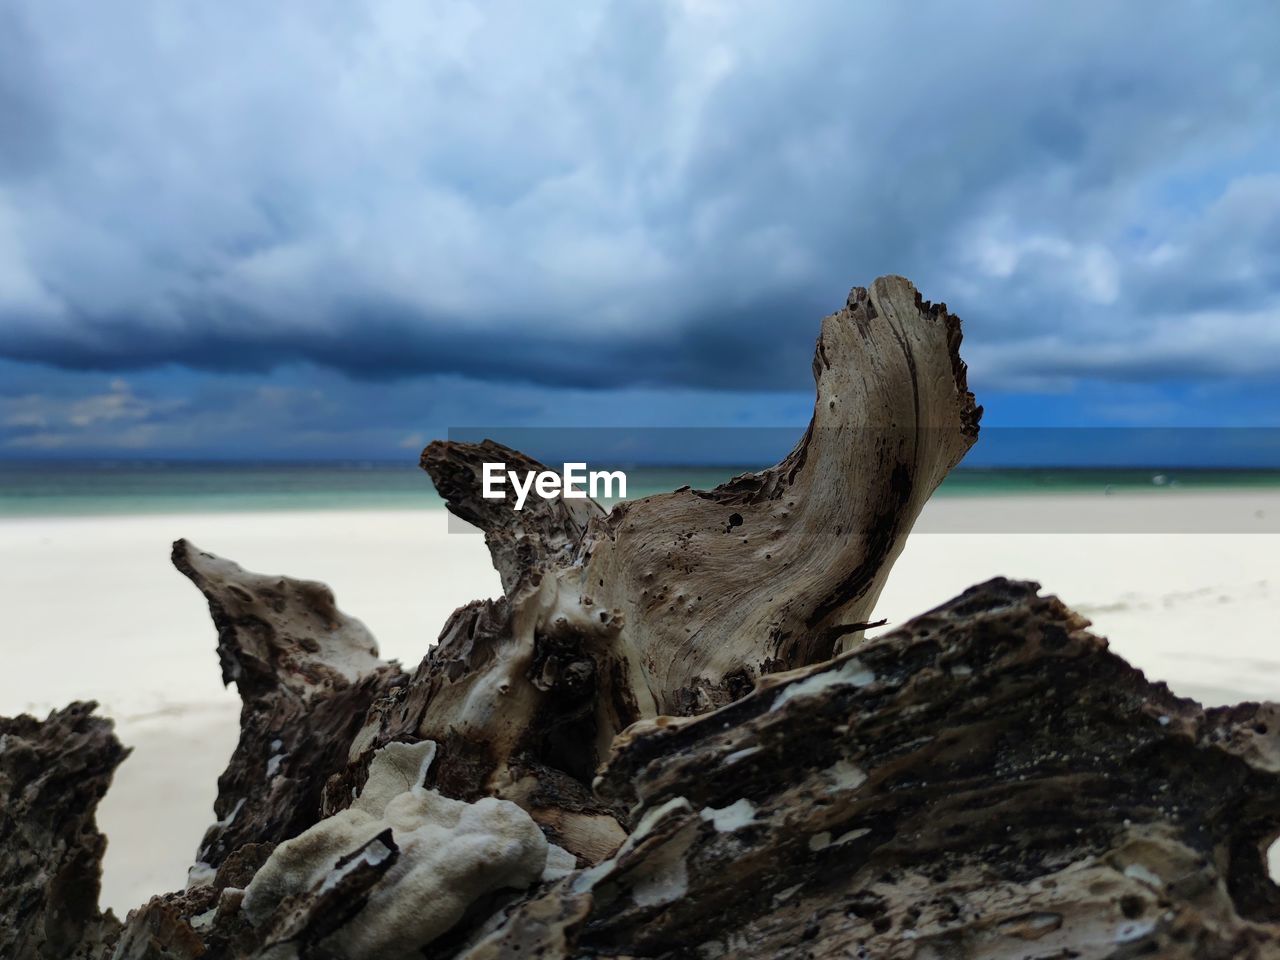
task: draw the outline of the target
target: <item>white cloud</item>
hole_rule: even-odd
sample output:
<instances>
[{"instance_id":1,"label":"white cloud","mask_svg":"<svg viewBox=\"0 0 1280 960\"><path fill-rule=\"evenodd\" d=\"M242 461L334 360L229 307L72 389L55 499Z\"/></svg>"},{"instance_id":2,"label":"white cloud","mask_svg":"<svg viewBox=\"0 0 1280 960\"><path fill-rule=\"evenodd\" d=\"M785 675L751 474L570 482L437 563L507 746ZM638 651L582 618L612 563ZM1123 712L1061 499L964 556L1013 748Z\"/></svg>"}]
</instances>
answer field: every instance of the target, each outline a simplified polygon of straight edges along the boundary
<instances>
[{"instance_id":1,"label":"white cloud","mask_svg":"<svg viewBox=\"0 0 1280 960\"><path fill-rule=\"evenodd\" d=\"M58 450L91 444L120 449L146 449L158 434L160 420L187 407L186 401L176 397L153 398L140 396L125 379L114 378L105 383L105 388L67 394L32 392L0 397L0 422L6 429L0 447L15 450Z\"/></svg>"}]
</instances>

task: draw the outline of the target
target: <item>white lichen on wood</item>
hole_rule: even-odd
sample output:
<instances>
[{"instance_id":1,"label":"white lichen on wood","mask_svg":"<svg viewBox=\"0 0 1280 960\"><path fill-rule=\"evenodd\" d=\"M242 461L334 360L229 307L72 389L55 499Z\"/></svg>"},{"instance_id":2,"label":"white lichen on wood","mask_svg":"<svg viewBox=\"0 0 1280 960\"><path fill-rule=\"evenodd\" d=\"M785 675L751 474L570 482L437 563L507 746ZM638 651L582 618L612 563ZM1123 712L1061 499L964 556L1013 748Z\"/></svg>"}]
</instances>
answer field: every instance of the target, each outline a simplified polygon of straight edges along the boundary
<instances>
[{"instance_id":1,"label":"white lichen on wood","mask_svg":"<svg viewBox=\"0 0 1280 960\"><path fill-rule=\"evenodd\" d=\"M397 860L372 888L362 909L328 940L327 946L352 960L392 960L412 953L452 928L476 900L499 889L522 889L539 880L547 866L549 845L534 821L515 804L489 797L467 804L421 786L437 746L429 740L414 744L390 743L375 755L367 784L352 806L278 846L244 891L243 912L254 925L264 925L288 898L323 890L342 876L343 860L389 829Z\"/></svg>"}]
</instances>

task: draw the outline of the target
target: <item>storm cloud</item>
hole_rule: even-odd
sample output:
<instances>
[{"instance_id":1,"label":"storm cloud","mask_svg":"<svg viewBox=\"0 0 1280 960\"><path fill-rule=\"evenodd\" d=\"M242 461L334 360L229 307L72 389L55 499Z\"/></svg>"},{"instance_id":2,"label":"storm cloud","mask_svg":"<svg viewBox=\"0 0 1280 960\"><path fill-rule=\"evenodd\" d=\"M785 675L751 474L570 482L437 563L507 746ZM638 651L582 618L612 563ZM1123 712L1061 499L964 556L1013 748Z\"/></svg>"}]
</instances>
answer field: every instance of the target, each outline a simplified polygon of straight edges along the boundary
<instances>
[{"instance_id":1,"label":"storm cloud","mask_svg":"<svg viewBox=\"0 0 1280 960\"><path fill-rule=\"evenodd\" d=\"M1280 57L1280 16L1272 3L1136 5L749 3L224 3L199 8L155 2L92 5L22 0L6 5L0 48L0 355L62 368L125 371L172 363L215 371L261 371L300 361L370 379L441 373L573 387L675 384L724 389L802 389L816 318L839 305L849 286L890 271L905 274L966 317L975 374L1011 383L1034 377L1268 376L1280 373Z\"/></svg>"}]
</instances>

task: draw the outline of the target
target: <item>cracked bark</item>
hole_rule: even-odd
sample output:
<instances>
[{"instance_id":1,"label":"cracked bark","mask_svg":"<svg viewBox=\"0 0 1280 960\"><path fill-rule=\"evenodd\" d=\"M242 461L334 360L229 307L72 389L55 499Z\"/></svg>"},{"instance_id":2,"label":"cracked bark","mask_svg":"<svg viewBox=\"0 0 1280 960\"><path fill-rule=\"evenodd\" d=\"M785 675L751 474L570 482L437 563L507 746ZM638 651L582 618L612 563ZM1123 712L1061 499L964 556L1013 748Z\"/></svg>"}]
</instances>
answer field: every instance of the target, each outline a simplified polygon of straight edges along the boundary
<instances>
[{"instance_id":1,"label":"cracked bark","mask_svg":"<svg viewBox=\"0 0 1280 960\"><path fill-rule=\"evenodd\" d=\"M1206 710L1148 681L1085 629L1085 620L1031 584L995 579L828 664L769 679L744 699L701 717L641 724L620 738L597 788L629 809L630 840L618 854L511 909L496 932L464 954L470 960L537 956L983 958L1054 957L1278 957L1280 901L1261 854L1280 827L1280 709L1273 704Z\"/></svg>"},{"instance_id":2,"label":"cracked bark","mask_svg":"<svg viewBox=\"0 0 1280 960\"><path fill-rule=\"evenodd\" d=\"M91 945L118 932L119 923L112 913L99 911L100 863L107 840L97 829L94 814L116 768L128 754L113 734L111 721L93 715L97 704L76 702L40 721L32 717L0 718L0 955L11 960L39 960L91 956Z\"/></svg>"}]
</instances>

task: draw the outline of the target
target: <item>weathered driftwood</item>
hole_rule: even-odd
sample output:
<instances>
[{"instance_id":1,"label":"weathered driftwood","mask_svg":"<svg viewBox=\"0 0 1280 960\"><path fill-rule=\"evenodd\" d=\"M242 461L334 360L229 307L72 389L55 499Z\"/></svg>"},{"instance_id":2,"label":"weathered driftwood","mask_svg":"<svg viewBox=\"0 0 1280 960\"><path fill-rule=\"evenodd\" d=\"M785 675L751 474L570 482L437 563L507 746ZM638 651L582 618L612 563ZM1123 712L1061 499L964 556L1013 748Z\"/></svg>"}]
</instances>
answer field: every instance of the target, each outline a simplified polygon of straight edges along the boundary
<instances>
[{"instance_id":1,"label":"weathered driftwood","mask_svg":"<svg viewBox=\"0 0 1280 960\"><path fill-rule=\"evenodd\" d=\"M376 643L363 623L338 611L330 588L321 583L254 574L181 540L173 545L172 562L205 595L216 630L224 683L235 683L242 699L240 739L226 772L220 777L214 811L218 819L207 831L192 868L194 882L210 877L230 854L248 843L274 843L297 835L320 818L320 800L327 775L344 769L350 744L373 700L404 675L378 659Z\"/></svg>"},{"instance_id":2,"label":"weathered driftwood","mask_svg":"<svg viewBox=\"0 0 1280 960\"><path fill-rule=\"evenodd\" d=\"M851 292L845 308L823 320L813 366L818 391L812 422L796 448L777 466L704 492L687 489L618 505L607 517L592 503L537 502L516 513L512 504L482 499L480 464L493 459L533 467L529 459L495 444L433 443L421 460L454 513L484 529L504 586L505 602L471 608L447 628L436 661L454 654L448 678L434 681L416 729L420 736L441 737L455 729L470 743L485 743L488 791L518 799L527 786L524 763L539 762L582 778L606 755L614 735L641 718L703 712L741 696L763 674L819 662L856 640L915 519L930 494L976 439L980 411L967 387L957 317L923 299L906 280L890 277ZM581 854L596 838L563 837L570 849ZM477 630L491 632L483 645L476 643Z\"/></svg>"},{"instance_id":3,"label":"weathered driftwood","mask_svg":"<svg viewBox=\"0 0 1280 960\"><path fill-rule=\"evenodd\" d=\"M94 814L116 768L128 753L114 736L111 722L91 715L97 704L76 702L40 721L28 716L0 720L0 957L13 960L93 956L90 946L119 932L119 921L108 911L104 916L98 908L100 861L107 842L95 825Z\"/></svg>"},{"instance_id":4,"label":"weathered driftwood","mask_svg":"<svg viewBox=\"0 0 1280 960\"><path fill-rule=\"evenodd\" d=\"M706 716L642 723L621 738L596 788L629 808L630 837L615 856L525 900L464 956L471 960L524 957L619 956L958 958L1083 957L1251 957L1280 955L1280 897L1267 875L1261 852L1280 830L1280 707L1253 704L1207 711L1143 677L1084 629L1087 622L1033 584L993 580L830 663L766 679L747 697Z\"/></svg>"},{"instance_id":5,"label":"weathered driftwood","mask_svg":"<svg viewBox=\"0 0 1280 960\"><path fill-rule=\"evenodd\" d=\"M1280 903L1262 854L1280 829L1280 711L1270 704L1207 711L1148 682L1085 630L1085 621L1029 584L994 580L872 642L860 636L888 570L923 502L976 437L978 415L958 356L959 322L895 277L851 293L847 307L824 321L815 361L818 395L813 424L782 464L707 492L684 490L603 511L589 501L530 501L522 512L478 496L481 462L536 469L528 458L496 445L432 444L422 459L452 510L485 530L505 596L461 607L412 674L379 660L367 630L338 611L323 585L249 573L180 541L173 560L209 599L225 676L243 696L242 731L187 890L152 899L116 930L109 921L59 928L87 957L143 958L660 957L1280 957ZM61 916L56 886L30 885L29 905L0 917ZM39 845L38 809L19 805L4 827ZM84 825L100 792L89 792L62 819ZM9 772L11 795L44 767Z\"/></svg>"}]
</instances>

